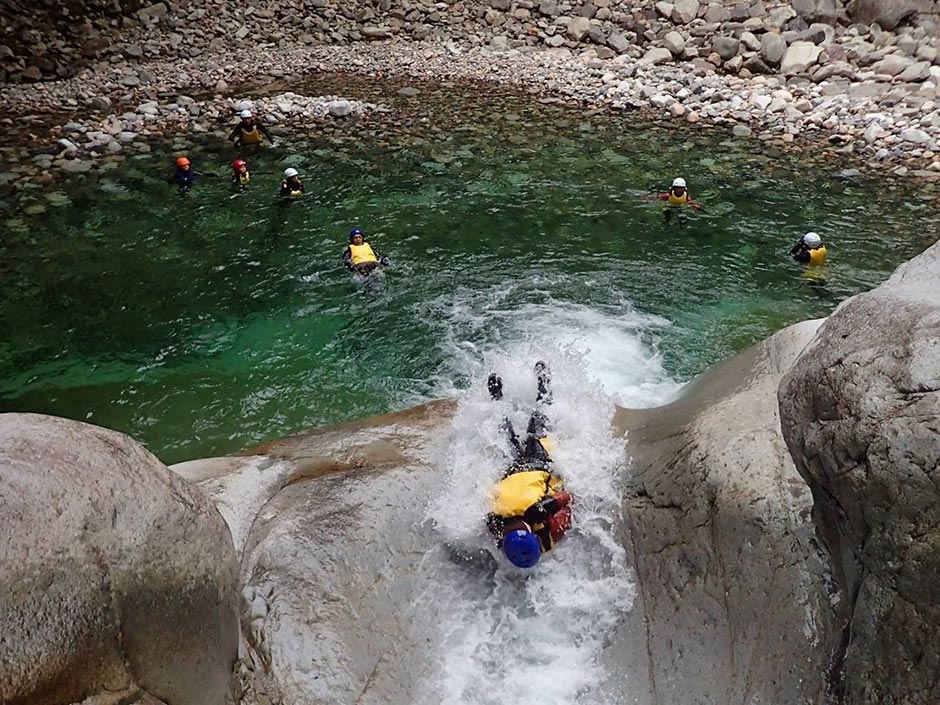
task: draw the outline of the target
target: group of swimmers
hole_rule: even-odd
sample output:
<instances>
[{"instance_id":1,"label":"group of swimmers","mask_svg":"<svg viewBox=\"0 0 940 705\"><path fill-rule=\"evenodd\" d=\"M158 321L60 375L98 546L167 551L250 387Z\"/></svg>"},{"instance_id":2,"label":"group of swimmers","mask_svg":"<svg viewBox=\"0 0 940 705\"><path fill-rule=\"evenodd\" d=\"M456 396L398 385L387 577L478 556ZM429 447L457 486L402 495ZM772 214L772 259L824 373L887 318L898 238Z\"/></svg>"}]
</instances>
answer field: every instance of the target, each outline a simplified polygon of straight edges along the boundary
<instances>
[{"instance_id":1,"label":"group of swimmers","mask_svg":"<svg viewBox=\"0 0 940 705\"><path fill-rule=\"evenodd\" d=\"M255 118L250 110L242 110L239 115L240 120L229 135L229 139L236 147L261 146L267 141L273 146L277 145L265 126ZM220 175L212 172L201 172L196 170L187 156L177 158L175 171L168 181L177 185L181 192L188 191L193 185L197 177L216 177ZM285 199L297 198L304 193L304 185L296 168L290 167L284 170L278 196ZM245 194L251 181L251 174L246 160L241 157L232 162L232 171L230 177L233 194Z\"/></svg>"},{"instance_id":2,"label":"group of swimmers","mask_svg":"<svg viewBox=\"0 0 940 705\"><path fill-rule=\"evenodd\" d=\"M381 256L364 240L362 231L355 227L349 234L349 245L343 255L344 266L362 276L366 276L376 271L379 265L387 263L387 258ZM681 226L685 223L684 209L703 210L701 205L692 198L684 178L676 177L668 191L653 197L665 203L664 220L668 224L674 220ZM264 145L265 140L275 146L274 140L264 125L255 118L250 110L242 110L239 114L240 121L232 130L228 139L237 147ZM820 236L814 232L808 232L792 247L789 254L796 261L811 265L822 265L826 262L827 252ZM196 171L188 157L182 156L176 160L176 170L170 181L178 186L182 192L190 189L198 176L219 176L213 173ZM290 167L284 170L278 193L279 198L286 200L296 199L303 195L305 188L296 168ZM251 181L251 175L247 162L242 157L232 161L231 184L234 195L245 194Z\"/></svg>"},{"instance_id":3,"label":"group of swimmers","mask_svg":"<svg viewBox=\"0 0 940 705\"><path fill-rule=\"evenodd\" d=\"M683 209L687 207L696 210L702 210L702 206L693 200L688 190L686 180L681 177L676 177L673 182L670 190L662 194L657 194L654 198L667 202L664 211L664 221L668 223L675 219L681 227L684 223ZM827 250L819 234L814 232L806 232L791 249L789 253L792 258L798 262L815 266L823 265L827 257Z\"/></svg>"}]
</instances>

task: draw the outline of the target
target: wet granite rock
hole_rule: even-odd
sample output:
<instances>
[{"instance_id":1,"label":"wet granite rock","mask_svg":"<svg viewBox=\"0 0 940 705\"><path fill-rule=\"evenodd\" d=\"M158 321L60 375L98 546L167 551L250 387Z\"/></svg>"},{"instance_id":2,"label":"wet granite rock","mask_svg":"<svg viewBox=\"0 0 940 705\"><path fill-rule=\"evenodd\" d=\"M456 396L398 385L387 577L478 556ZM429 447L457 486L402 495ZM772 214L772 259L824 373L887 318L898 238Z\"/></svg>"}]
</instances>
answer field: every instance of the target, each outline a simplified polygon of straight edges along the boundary
<instances>
[{"instance_id":1,"label":"wet granite rock","mask_svg":"<svg viewBox=\"0 0 940 705\"><path fill-rule=\"evenodd\" d=\"M122 434L74 421L31 414L4 414L0 416L0 545L0 616L1 702L22 702L129 702L153 696L170 705L223 705L231 696L231 669L237 653L237 572L230 534L218 511L200 490L180 479L137 443Z\"/></svg>"},{"instance_id":2,"label":"wet granite rock","mask_svg":"<svg viewBox=\"0 0 940 705\"><path fill-rule=\"evenodd\" d=\"M897 703L929 705L940 701L940 657L935 647L940 639L940 396L940 292L936 285L940 270L940 246L936 245L898 269L886 283L839 306L780 384L780 415L785 439L799 471L813 491L815 524L830 554L834 576L841 591L838 612L841 626L829 642L834 655L828 679L835 696L845 703Z\"/></svg>"},{"instance_id":3,"label":"wet granite rock","mask_svg":"<svg viewBox=\"0 0 940 705\"><path fill-rule=\"evenodd\" d=\"M788 454L779 426L777 386L821 323L812 321L790 327L710 370L683 389L679 400L662 407L642 410L618 409L613 426L629 438L628 451L632 457L623 509L629 522L630 548L639 586L638 598L609 651L623 654L638 636L645 645L626 663L631 702L679 705L754 702L777 704L819 701L824 692L823 672L828 655L817 643L827 633L832 620L825 588L828 575L823 557L816 546L810 512L812 498ZM624 664L612 660L611 668L624 669Z\"/></svg>"}]
</instances>

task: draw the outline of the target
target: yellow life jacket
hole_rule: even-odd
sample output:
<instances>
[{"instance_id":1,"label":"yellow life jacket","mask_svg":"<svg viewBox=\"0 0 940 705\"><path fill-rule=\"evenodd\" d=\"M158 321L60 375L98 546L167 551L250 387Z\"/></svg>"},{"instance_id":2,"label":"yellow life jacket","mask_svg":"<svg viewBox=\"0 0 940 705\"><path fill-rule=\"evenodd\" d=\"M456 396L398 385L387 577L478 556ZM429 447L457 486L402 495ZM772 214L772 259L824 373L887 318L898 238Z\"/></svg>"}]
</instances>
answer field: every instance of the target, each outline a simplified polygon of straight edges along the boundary
<instances>
[{"instance_id":1,"label":"yellow life jacket","mask_svg":"<svg viewBox=\"0 0 940 705\"><path fill-rule=\"evenodd\" d=\"M247 170L245 173L238 172L238 179L240 185L246 185L250 183L250 174Z\"/></svg>"},{"instance_id":2,"label":"yellow life jacket","mask_svg":"<svg viewBox=\"0 0 940 705\"><path fill-rule=\"evenodd\" d=\"M812 265L821 265L825 263L827 255L827 251L825 246L821 246L817 248L809 250L810 259L809 264Z\"/></svg>"},{"instance_id":3,"label":"yellow life jacket","mask_svg":"<svg viewBox=\"0 0 940 705\"><path fill-rule=\"evenodd\" d=\"M673 190L670 190L668 196L668 204L675 206L685 205L689 199L689 194L687 190L683 192L682 196L680 197L675 196Z\"/></svg>"},{"instance_id":4,"label":"yellow life jacket","mask_svg":"<svg viewBox=\"0 0 940 705\"><path fill-rule=\"evenodd\" d=\"M369 243L365 242L361 245L350 244L349 247L351 254L351 260L353 265L357 265L366 262L377 262L378 260Z\"/></svg>"},{"instance_id":5,"label":"yellow life jacket","mask_svg":"<svg viewBox=\"0 0 940 705\"><path fill-rule=\"evenodd\" d=\"M505 478L497 485L491 498L491 506L494 513L505 518L522 516L528 508L550 495L562 490L564 486L564 480L545 471L524 471L512 474Z\"/></svg>"},{"instance_id":6,"label":"yellow life jacket","mask_svg":"<svg viewBox=\"0 0 940 705\"><path fill-rule=\"evenodd\" d=\"M264 139L259 129L257 124L253 124L251 130L247 130L243 127L241 127L241 143L245 145L254 144L259 144L263 143Z\"/></svg>"}]
</instances>

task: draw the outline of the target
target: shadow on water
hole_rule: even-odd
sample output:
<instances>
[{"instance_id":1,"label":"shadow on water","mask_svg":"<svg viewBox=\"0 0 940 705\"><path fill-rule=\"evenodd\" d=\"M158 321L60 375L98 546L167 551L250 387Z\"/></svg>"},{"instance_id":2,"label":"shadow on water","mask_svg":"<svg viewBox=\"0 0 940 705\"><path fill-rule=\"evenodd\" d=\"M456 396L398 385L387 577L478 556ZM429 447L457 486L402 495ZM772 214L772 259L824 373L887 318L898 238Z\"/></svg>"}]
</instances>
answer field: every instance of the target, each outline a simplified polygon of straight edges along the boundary
<instances>
[{"instance_id":1,"label":"shadow on water","mask_svg":"<svg viewBox=\"0 0 940 705\"><path fill-rule=\"evenodd\" d=\"M935 194L873 176L837 177L841 163L802 163L750 141L728 140L713 130L682 134L628 117L576 113L488 87L422 84L417 99L397 95L400 84L328 76L297 92L342 94L388 104L390 113L311 127L310 133L248 156L253 179L247 194L232 199L226 174L234 150L208 139L189 151L196 166L223 176L203 179L183 199L163 181L174 153L159 145L106 174L74 177L66 184L5 195L0 256L7 293L0 305L0 410L44 412L86 420L131 433L168 462L231 451L300 429L374 414L453 392L465 386L478 351L525 334L525 320L505 315L505 305L556 312L573 332L569 313L599 311L619 322L641 313L663 322L643 331L648 354L657 356L672 379L685 380L714 362L797 320L826 315L844 298L877 285L900 263L923 249L940 221ZM356 225L394 262L381 287L361 287L340 266L347 232ZM682 228L664 224L661 204L646 199L682 174L705 212L691 214ZM795 237L810 229L823 233L831 255L824 276L810 280L786 254ZM308 191L298 202L283 204L275 198L281 173L288 164L300 170Z\"/></svg>"}]
</instances>

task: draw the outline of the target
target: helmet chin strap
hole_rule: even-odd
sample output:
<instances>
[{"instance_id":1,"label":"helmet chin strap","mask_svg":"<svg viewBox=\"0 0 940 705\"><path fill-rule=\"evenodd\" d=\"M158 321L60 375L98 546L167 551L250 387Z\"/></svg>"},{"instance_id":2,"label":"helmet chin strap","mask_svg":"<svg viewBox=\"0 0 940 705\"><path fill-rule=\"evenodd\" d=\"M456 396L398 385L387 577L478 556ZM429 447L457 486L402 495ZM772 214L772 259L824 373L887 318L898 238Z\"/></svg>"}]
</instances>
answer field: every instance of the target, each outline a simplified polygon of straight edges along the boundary
<instances>
[{"instance_id":1,"label":"helmet chin strap","mask_svg":"<svg viewBox=\"0 0 940 705\"><path fill-rule=\"evenodd\" d=\"M532 531L531 527L525 522L521 520L517 520L509 524L505 527L504 532L506 534L516 530L523 530L528 532Z\"/></svg>"}]
</instances>

